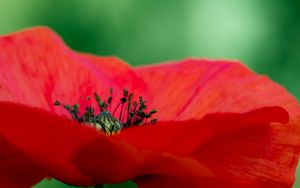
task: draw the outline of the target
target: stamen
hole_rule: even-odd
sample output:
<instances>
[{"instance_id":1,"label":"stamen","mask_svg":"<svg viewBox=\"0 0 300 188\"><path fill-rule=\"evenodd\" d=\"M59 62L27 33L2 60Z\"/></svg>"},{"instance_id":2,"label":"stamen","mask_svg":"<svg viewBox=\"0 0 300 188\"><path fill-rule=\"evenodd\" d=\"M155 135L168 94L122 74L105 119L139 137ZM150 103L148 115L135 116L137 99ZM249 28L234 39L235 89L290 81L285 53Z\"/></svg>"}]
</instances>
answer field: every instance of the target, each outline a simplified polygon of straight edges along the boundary
<instances>
[{"instance_id":1,"label":"stamen","mask_svg":"<svg viewBox=\"0 0 300 188\"><path fill-rule=\"evenodd\" d=\"M113 91L111 87L109 91L110 92L110 96L108 97L107 102L109 107L109 111L111 111L111 106L112 106L111 102L112 104L112 99Z\"/></svg>"},{"instance_id":2,"label":"stamen","mask_svg":"<svg viewBox=\"0 0 300 188\"><path fill-rule=\"evenodd\" d=\"M110 94L107 100L102 100L98 94L94 92L94 96L99 108L99 113L95 115L95 109L91 106L85 107L85 112L80 115L79 110L79 104L69 105L64 103L63 107L72 115L72 119L87 125L91 125L102 132L106 135L110 135L118 133L121 129L136 126L140 126L144 124L147 124L147 120L152 117L152 115L158 112L154 109L148 112L145 111L147 110L146 101L140 95L139 102L133 100L133 93L129 93L127 89L123 89L123 97L121 97L119 102L111 115L113 95L113 91L111 88L109 91ZM157 119L151 119L149 123L154 125L157 121ZM60 106L62 105L57 99L54 103L55 106ZM119 109L119 117L116 119L115 114ZM85 100L90 100L89 95Z\"/></svg>"},{"instance_id":3,"label":"stamen","mask_svg":"<svg viewBox=\"0 0 300 188\"><path fill-rule=\"evenodd\" d=\"M128 102L127 101L128 92L127 89L124 89L123 92L124 97L123 97L120 99L121 103L121 108L119 116L119 120L122 120L123 110L124 103Z\"/></svg>"}]
</instances>

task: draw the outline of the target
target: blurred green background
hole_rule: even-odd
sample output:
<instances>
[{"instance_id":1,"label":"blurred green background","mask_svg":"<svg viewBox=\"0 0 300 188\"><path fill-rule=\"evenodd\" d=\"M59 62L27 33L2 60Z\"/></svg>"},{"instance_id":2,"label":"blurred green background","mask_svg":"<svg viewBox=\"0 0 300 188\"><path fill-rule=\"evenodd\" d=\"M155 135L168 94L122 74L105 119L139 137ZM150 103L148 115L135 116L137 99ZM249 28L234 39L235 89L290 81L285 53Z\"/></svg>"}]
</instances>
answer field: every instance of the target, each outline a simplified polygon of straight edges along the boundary
<instances>
[{"instance_id":1,"label":"blurred green background","mask_svg":"<svg viewBox=\"0 0 300 188\"><path fill-rule=\"evenodd\" d=\"M235 59L241 60L257 72L268 75L273 79L283 85L299 99L300 95L300 3L296 0L176 0L154 0L150 1L134 0L51 0L47 1L35 0L24 1L20 0L0 0L0 35L28 27L39 25L48 25L61 35L68 45L75 49L100 55L114 55L120 57L133 65L147 64L170 60L177 60L189 57L199 57ZM44 181L35 188L48 187L71 187L55 181ZM105 187L132 187L131 183ZM295 187L300 186L300 180L297 180Z\"/></svg>"}]
</instances>

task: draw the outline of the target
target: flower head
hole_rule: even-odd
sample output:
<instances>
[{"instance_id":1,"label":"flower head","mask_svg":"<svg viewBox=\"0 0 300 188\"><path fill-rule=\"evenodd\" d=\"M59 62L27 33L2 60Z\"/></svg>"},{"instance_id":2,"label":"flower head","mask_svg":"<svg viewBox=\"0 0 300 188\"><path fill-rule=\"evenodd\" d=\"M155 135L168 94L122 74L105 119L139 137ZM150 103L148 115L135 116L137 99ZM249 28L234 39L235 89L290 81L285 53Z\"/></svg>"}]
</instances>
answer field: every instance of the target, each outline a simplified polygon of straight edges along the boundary
<instances>
[{"instance_id":1,"label":"flower head","mask_svg":"<svg viewBox=\"0 0 300 188\"><path fill-rule=\"evenodd\" d=\"M113 57L98 57L88 54L75 52L66 47L59 37L48 28L34 28L5 36L0 37L0 186L5 187L30 187L45 177L52 177L69 184L85 186L126 181L130 179L136 182L141 188L154 187L291 187L295 177L295 170L299 156L300 134L300 107L296 100L283 88L266 77L257 75L238 62L189 59L182 61L134 68ZM70 120L68 112L73 115L73 119L78 120L84 116L75 116L74 110L82 113L91 111L80 110L80 106L99 106L99 121L110 130L112 125L106 126L113 121L113 132L127 125L127 121L106 112L107 106L101 103L100 96L109 101L111 95L107 90L113 88L115 100L125 97L124 88L135 93L131 100L139 101L138 95L148 100L148 109L158 109L154 116L160 120L153 126L135 126L121 130L119 134L101 134L90 126L83 126L78 121ZM52 104L56 99L65 104L76 104L79 98L95 95L95 101L88 100L89 105L71 106L66 110ZM117 106L119 101L110 99L111 106ZM91 120L82 118L86 122ZM105 132L106 128L100 127ZM122 108L118 108L120 114Z\"/></svg>"}]
</instances>

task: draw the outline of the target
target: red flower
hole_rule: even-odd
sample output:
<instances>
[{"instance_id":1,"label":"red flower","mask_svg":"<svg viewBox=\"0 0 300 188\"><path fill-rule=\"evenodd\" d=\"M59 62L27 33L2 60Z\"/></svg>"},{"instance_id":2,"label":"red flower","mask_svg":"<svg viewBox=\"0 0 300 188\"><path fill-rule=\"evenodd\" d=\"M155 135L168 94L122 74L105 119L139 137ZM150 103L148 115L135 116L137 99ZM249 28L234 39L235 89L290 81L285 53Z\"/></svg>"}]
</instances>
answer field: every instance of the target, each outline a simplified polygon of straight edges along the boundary
<instances>
[{"instance_id":1,"label":"red flower","mask_svg":"<svg viewBox=\"0 0 300 188\"><path fill-rule=\"evenodd\" d=\"M300 111L299 104L285 89L263 76L257 75L237 62L202 60L189 59L179 62L133 68L117 59L110 57L98 57L73 51L66 47L59 37L47 28L35 28L0 38L0 163L0 187L27 187L33 185L45 177L53 177L69 184L87 186L106 183L120 182L132 179L142 188L155 187L291 187L295 177L295 170L299 156L300 134ZM105 136L91 128L73 122L62 116L65 112L59 108L54 107L53 102L57 99L66 103L75 103L82 96L91 96L95 91L105 97L109 88L119 92L114 95L121 95L122 89L126 88L148 99L148 104L158 110L156 117L160 120L154 125L148 125L126 129L113 136Z\"/></svg>"}]
</instances>

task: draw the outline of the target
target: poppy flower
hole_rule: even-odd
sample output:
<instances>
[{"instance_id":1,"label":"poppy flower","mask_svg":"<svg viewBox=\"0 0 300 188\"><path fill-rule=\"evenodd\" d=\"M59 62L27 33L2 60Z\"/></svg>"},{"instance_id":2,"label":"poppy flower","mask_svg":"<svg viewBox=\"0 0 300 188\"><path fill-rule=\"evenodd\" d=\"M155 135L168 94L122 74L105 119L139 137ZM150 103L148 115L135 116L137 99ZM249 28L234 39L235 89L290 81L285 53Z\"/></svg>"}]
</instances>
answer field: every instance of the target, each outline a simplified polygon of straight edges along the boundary
<instances>
[{"instance_id":1,"label":"poppy flower","mask_svg":"<svg viewBox=\"0 0 300 188\"><path fill-rule=\"evenodd\" d=\"M256 74L238 62L233 61L198 59L191 59L148 66L132 67L118 59L113 57L99 57L84 53L76 52L68 48L54 32L47 28L39 27L0 37L0 183L1 187L30 187L46 177L55 178L68 184L83 186L92 186L108 183L115 183L132 180L141 188L164 187L292 187L295 177L295 171L299 157L300 133L300 108L298 102L285 89L268 78ZM66 104L74 104L83 97L92 96L96 92L100 97L109 98L109 88L114 90L111 106L117 106L118 99L122 97L124 88L147 100L148 109L156 109L157 113L152 117L159 119L156 123L122 128L118 134L106 135L91 126L87 126L72 120L66 110L54 106L55 99Z\"/></svg>"}]
</instances>

